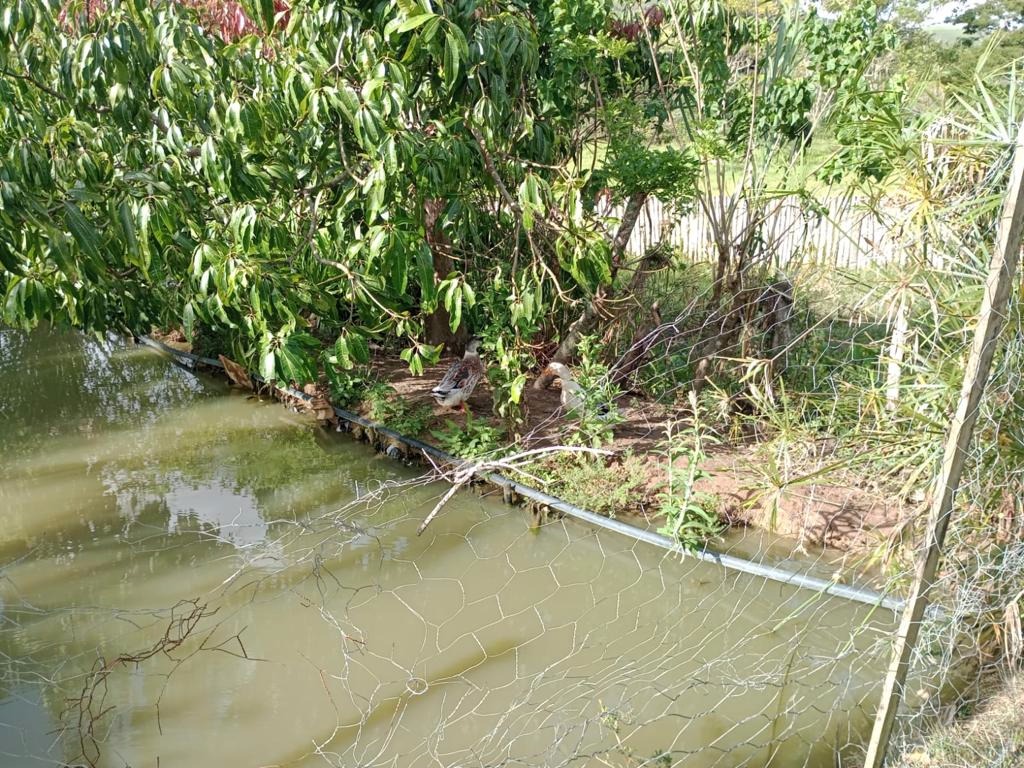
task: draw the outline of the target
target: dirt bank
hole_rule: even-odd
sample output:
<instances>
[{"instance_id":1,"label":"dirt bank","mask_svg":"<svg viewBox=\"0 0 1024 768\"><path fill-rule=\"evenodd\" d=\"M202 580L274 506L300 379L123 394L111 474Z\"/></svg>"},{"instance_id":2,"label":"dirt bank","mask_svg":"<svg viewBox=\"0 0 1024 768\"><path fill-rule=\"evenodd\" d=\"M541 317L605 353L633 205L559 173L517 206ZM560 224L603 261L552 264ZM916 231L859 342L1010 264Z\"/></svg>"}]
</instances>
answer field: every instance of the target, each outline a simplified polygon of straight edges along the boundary
<instances>
[{"instance_id":1,"label":"dirt bank","mask_svg":"<svg viewBox=\"0 0 1024 768\"><path fill-rule=\"evenodd\" d=\"M750 434L717 443L707 448L708 458L702 467L709 475L697 482L696 490L712 495L720 518L730 526L751 526L792 538L796 547L813 548L824 547L856 554L874 551L898 534L914 506L850 467L809 477L818 467L829 464L829 445L806 446L800 461L776 455L771 434ZM658 525L655 499L664 489L667 469L663 451L666 420L683 416L683 411L627 394L617 401L621 422L614 427L612 466L629 456L629 471L639 474L613 515L647 525ZM419 435L409 435L433 443L432 431L452 422L461 426L467 417L460 412L437 406L429 392L451 364L449 359L426 369L422 376L412 376L403 361L377 356L370 365L374 376L393 387L398 398L430 408L434 418ZM562 412L558 380L549 389L538 392L529 386L524 390L527 419L522 438L523 448L563 443L575 423ZM499 427L500 421L492 415L492 396L484 381L467 401L474 418ZM180 332L158 336L163 342L178 349L190 351ZM562 489L555 489L568 500L579 503ZM355 405L352 409L366 414L366 407Z\"/></svg>"},{"instance_id":2,"label":"dirt bank","mask_svg":"<svg viewBox=\"0 0 1024 768\"><path fill-rule=\"evenodd\" d=\"M898 532L910 506L892 496L890 491L856 475L856 467L809 482L793 481L781 488L767 480L765 466L770 436L749 435L736 440L723 441L708 448L709 459L703 468L711 475L697 483L697 489L717 496L721 518L731 525L751 525L793 537L806 547L822 546L852 552L872 550ZM652 501L665 485L665 458L658 453L665 437L665 420L679 415L667 407L628 394L617 402L622 422L614 427L614 441L609 448L620 456L628 451L643 459L647 469L642 492L622 515L649 515L654 511ZM528 385L525 392L527 417L524 441L528 447L555 444L572 430L572 421L563 415L560 405L559 382L555 382L549 390L537 391ZM435 405L429 393L451 361L427 369L422 377L411 376L402 361L375 359L373 369L403 397L432 406L439 425L448 420L464 424L464 415ZM484 383L474 392L468 404L476 419L487 418L494 424L491 395ZM790 467L794 479L804 474L802 467ZM430 443L430 433L423 436Z\"/></svg>"}]
</instances>

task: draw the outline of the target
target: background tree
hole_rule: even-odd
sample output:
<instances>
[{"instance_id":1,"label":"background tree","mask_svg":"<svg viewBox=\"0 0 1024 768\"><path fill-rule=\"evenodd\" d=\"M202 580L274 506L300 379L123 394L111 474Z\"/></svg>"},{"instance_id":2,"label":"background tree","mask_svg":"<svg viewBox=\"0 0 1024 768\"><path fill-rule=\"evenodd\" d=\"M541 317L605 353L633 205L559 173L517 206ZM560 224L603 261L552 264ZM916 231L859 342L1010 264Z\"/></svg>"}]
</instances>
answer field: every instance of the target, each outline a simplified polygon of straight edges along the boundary
<instances>
[{"instance_id":1,"label":"background tree","mask_svg":"<svg viewBox=\"0 0 1024 768\"><path fill-rule=\"evenodd\" d=\"M955 12L949 19L950 23L963 25L966 34L975 37L983 36L999 30L1014 30L1024 26L1024 3L1019 0L985 0L984 2L973 4L960 4Z\"/></svg>"}]
</instances>

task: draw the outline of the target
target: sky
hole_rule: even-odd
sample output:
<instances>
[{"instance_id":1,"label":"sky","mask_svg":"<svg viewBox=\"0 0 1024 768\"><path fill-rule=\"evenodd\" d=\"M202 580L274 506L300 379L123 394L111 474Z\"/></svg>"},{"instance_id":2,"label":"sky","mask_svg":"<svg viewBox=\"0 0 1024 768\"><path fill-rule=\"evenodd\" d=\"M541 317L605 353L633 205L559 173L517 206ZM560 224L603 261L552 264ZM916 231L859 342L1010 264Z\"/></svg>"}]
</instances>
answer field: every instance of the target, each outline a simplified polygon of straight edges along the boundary
<instances>
[{"instance_id":1,"label":"sky","mask_svg":"<svg viewBox=\"0 0 1024 768\"><path fill-rule=\"evenodd\" d=\"M945 23L947 18L959 7L969 7L978 3L975 2L966 2L962 3L954 2L945 2L933 6L931 11L926 17L924 21L924 25L940 24Z\"/></svg>"}]
</instances>

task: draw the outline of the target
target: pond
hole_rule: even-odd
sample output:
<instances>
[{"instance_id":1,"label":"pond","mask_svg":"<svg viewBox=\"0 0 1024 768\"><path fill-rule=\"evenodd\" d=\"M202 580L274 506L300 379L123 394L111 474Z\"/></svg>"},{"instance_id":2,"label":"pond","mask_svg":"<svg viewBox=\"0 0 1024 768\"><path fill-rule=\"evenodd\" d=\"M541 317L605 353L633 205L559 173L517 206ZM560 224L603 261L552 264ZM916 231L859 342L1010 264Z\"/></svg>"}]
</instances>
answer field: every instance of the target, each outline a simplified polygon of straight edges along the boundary
<instances>
[{"instance_id":1,"label":"pond","mask_svg":"<svg viewBox=\"0 0 1024 768\"><path fill-rule=\"evenodd\" d=\"M531 531L526 512L469 492L459 493L419 538L415 529L446 489L418 468L403 466L274 402L258 402L214 379L181 370L150 349L69 334L0 332L0 764L8 768L62 764L175 768L245 766L834 765L835 749L855 750L864 738L892 627L892 614L731 572L565 519Z\"/></svg>"}]
</instances>

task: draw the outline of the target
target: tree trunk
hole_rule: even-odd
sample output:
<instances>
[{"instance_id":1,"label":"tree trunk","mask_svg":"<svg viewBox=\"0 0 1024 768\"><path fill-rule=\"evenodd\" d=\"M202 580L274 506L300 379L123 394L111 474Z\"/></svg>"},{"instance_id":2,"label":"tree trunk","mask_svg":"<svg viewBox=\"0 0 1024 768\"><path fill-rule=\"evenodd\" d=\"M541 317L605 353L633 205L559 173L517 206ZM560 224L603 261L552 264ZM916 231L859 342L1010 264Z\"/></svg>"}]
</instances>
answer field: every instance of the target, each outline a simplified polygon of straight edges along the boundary
<instances>
[{"instance_id":1,"label":"tree trunk","mask_svg":"<svg viewBox=\"0 0 1024 768\"><path fill-rule=\"evenodd\" d=\"M735 292L732 306L723 314L715 310L707 323L708 333L695 349L700 349L699 361L696 367L692 387L693 393L700 395L710 370L711 363L723 350L732 345L742 326L743 300L741 292Z\"/></svg>"},{"instance_id":2,"label":"tree trunk","mask_svg":"<svg viewBox=\"0 0 1024 768\"><path fill-rule=\"evenodd\" d=\"M634 192L628 200L622 218L611 245L611 251L612 277L614 277L621 266L621 262L631 236L640 215L643 211L647 201L647 193Z\"/></svg>"},{"instance_id":3,"label":"tree trunk","mask_svg":"<svg viewBox=\"0 0 1024 768\"><path fill-rule=\"evenodd\" d=\"M595 295L587 304L579 318L571 324L551 361L565 363L573 356L581 338L591 330L601 313L600 308L603 301L611 295L599 289ZM619 226L612 240L611 247L611 269L613 280L621 266L623 257L631 235L647 201L647 193L635 192L628 200ZM549 374L539 376L533 385L536 390L546 389L553 381L555 377Z\"/></svg>"},{"instance_id":4,"label":"tree trunk","mask_svg":"<svg viewBox=\"0 0 1024 768\"><path fill-rule=\"evenodd\" d=\"M711 301L712 305L717 305L721 299L727 272L730 261L731 244L719 244L717 247L718 255L713 280Z\"/></svg>"},{"instance_id":5,"label":"tree trunk","mask_svg":"<svg viewBox=\"0 0 1024 768\"><path fill-rule=\"evenodd\" d=\"M747 261L741 249L735 265L730 269L730 253L720 249L712 300L712 312L705 326L706 330L694 351L699 351L699 359L692 384L692 388L695 394L699 395L706 381L713 360L725 349L734 344L743 327L745 298L743 294L744 272ZM723 311L719 305L723 298L727 299L729 307Z\"/></svg>"},{"instance_id":6,"label":"tree trunk","mask_svg":"<svg viewBox=\"0 0 1024 768\"><path fill-rule=\"evenodd\" d=\"M660 341L665 329L661 328L662 322L659 303L655 302L648 310L641 302L637 302L636 310L638 322L633 325L630 343L618 364L612 370L612 381L619 385L644 364ZM658 267L658 262L664 259L665 264L669 263L670 247L668 240L676 223L670 219L664 218L661 223L658 242L647 250L641 263L631 279L627 291L630 297L642 296L646 287L648 275ZM605 337L611 336L611 329Z\"/></svg>"},{"instance_id":7,"label":"tree trunk","mask_svg":"<svg viewBox=\"0 0 1024 768\"><path fill-rule=\"evenodd\" d=\"M663 334L660 328L662 319L658 302L654 302L650 310L647 322L639 326L633 335L630 345L619 364L614 369L612 373L612 381L617 384L624 381L645 362Z\"/></svg>"},{"instance_id":8,"label":"tree trunk","mask_svg":"<svg viewBox=\"0 0 1024 768\"><path fill-rule=\"evenodd\" d=\"M426 239L432 254L435 278L439 280L445 279L453 269L453 262L450 256L450 243L438 223L445 206L445 200L437 198L428 198L424 203L424 212ZM442 344L448 349L456 353L462 352L468 340L468 333L463 323L453 332L450 326L451 319L448 311L440 300L435 311L426 318L426 335L427 343L437 345Z\"/></svg>"},{"instance_id":9,"label":"tree trunk","mask_svg":"<svg viewBox=\"0 0 1024 768\"><path fill-rule=\"evenodd\" d=\"M775 355L779 353L790 343L792 336L791 324L795 305L795 287L789 279L784 277L778 277L771 286L768 293L769 301L768 310L769 350L770 354Z\"/></svg>"}]
</instances>

